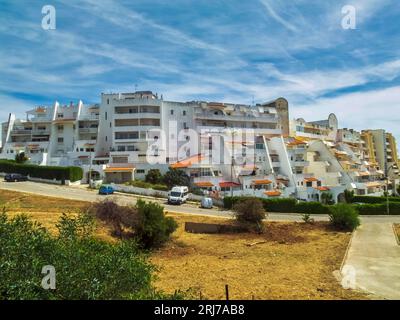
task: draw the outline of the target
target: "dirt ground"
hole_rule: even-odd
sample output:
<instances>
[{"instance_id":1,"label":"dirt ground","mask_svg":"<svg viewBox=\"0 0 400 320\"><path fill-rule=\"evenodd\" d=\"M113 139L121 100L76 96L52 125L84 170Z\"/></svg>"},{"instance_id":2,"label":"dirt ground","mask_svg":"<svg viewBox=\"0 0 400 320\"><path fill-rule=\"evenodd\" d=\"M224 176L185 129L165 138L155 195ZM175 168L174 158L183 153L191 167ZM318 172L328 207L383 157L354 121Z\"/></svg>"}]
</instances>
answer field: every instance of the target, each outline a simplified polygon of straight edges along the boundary
<instances>
[{"instance_id":1,"label":"dirt ground","mask_svg":"<svg viewBox=\"0 0 400 320\"><path fill-rule=\"evenodd\" d=\"M216 223L224 223L226 220L193 216L180 216L172 215L179 223L179 228L174 235L172 241L164 248L153 254L152 260L160 269L156 286L168 292L172 292L177 288L184 290L190 288L194 297L208 299L225 299L225 283L229 286L230 299L368 299L364 294L342 289L332 272L339 269L350 238L350 234L331 230L327 223L317 223L313 224L272 222L266 224L266 233L261 235L251 234L211 235L185 233L184 228L184 221ZM249 247L249 244L266 241Z\"/></svg>"},{"instance_id":2,"label":"dirt ground","mask_svg":"<svg viewBox=\"0 0 400 320\"><path fill-rule=\"evenodd\" d=\"M217 235L193 234L184 232L184 222L231 223L231 220L206 217L171 215L178 221L179 227L172 239L165 247L152 253L151 260L159 269L155 286L169 293L179 289L184 291L189 289L193 298L214 299L225 299L225 284L229 284L229 294L231 299L364 299L368 297L357 292L342 289L331 273L340 267L351 234L330 230L326 223L317 223L313 225L301 223L266 223L266 233L261 235L247 233L243 234ZM76 214L87 206L86 202L45 197L0 190L0 208L4 207L11 216L20 213L25 213L48 228L52 232L57 232L55 225L62 213ZM106 240L113 240L107 227L99 223L96 235ZM251 246L247 246L256 242L264 242Z\"/></svg>"}]
</instances>

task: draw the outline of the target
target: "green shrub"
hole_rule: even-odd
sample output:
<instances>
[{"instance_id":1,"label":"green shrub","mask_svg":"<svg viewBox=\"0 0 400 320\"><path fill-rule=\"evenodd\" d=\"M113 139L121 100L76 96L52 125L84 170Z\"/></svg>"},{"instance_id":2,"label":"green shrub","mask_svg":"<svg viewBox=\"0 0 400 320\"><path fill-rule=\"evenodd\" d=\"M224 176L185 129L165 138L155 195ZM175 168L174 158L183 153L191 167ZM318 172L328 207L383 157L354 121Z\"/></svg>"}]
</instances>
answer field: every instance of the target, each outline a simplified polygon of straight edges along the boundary
<instances>
[{"instance_id":1,"label":"green shrub","mask_svg":"<svg viewBox=\"0 0 400 320\"><path fill-rule=\"evenodd\" d=\"M159 169L150 169L146 175L145 177L145 181L152 184L161 184L163 178Z\"/></svg>"},{"instance_id":2,"label":"green shrub","mask_svg":"<svg viewBox=\"0 0 400 320\"><path fill-rule=\"evenodd\" d=\"M140 188L152 189L162 191L167 191L170 189L164 184L154 184L147 182L139 180L132 180L134 181L127 182L126 185L128 185Z\"/></svg>"},{"instance_id":3,"label":"green shrub","mask_svg":"<svg viewBox=\"0 0 400 320\"><path fill-rule=\"evenodd\" d=\"M327 214L328 212L328 207L330 207L319 202L300 202L296 204L295 208L295 212L299 213L318 214Z\"/></svg>"},{"instance_id":4,"label":"green shrub","mask_svg":"<svg viewBox=\"0 0 400 320\"><path fill-rule=\"evenodd\" d=\"M135 207L137 211L137 218L134 229L135 236L141 246L146 249L160 246L166 242L178 226L174 219L170 217L166 217L162 206L154 202L146 202L140 199L137 202Z\"/></svg>"},{"instance_id":5,"label":"green shrub","mask_svg":"<svg viewBox=\"0 0 400 320\"><path fill-rule=\"evenodd\" d=\"M237 202L234 207L235 216L238 221L247 223L256 224L261 224L262 220L266 218L266 213L264 209L262 201L259 199L249 199Z\"/></svg>"},{"instance_id":6,"label":"green shrub","mask_svg":"<svg viewBox=\"0 0 400 320\"><path fill-rule=\"evenodd\" d=\"M170 168L165 174L163 178L163 182L170 188L174 186L190 186L190 177L182 170Z\"/></svg>"},{"instance_id":7,"label":"green shrub","mask_svg":"<svg viewBox=\"0 0 400 320\"><path fill-rule=\"evenodd\" d=\"M18 216L10 219L3 212L0 216L0 300L31 299L65 299L69 300L104 299L146 299L163 298L167 296L156 291L152 285L154 267L148 261L145 255L140 252L134 241L120 241L116 243L111 243L99 240L92 235L90 219L80 217L72 219L64 216L58 225L59 231L59 236L55 237L37 223L31 221L25 216ZM41 287L41 282L43 278L42 267L48 265L55 266L56 276L56 290L46 290ZM174 298L180 297L174 294Z\"/></svg>"},{"instance_id":8,"label":"green shrub","mask_svg":"<svg viewBox=\"0 0 400 320\"><path fill-rule=\"evenodd\" d=\"M359 216L357 211L353 206L344 203L340 203L329 207L329 217L332 225L339 229L352 231L357 228L360 224Z\"/></svg>"},{"instance_id":9,"label":"green shrub","mask_svg":"<svg viewBox=\"0 0 400 320\"><path fill-rule=\"evenodd\" d=\"M65 182L66 180L70 180L71 182L80 181L83 177L83 172L82 168L78 167L70 167L48 166L41 166L30 164L26 164L18 163L6 160L0 160L0 172L9 173L19 173L30 177L37 178L53 180L54 179Z\"/></svg>"},{"instance_id":10,"label":"green shrub","mask_svg":"<svg viewBox=\"0 0 400 320\"><path fill-rule=\"evenodd\" d=\"M15 158L15 162L18 163L24 163L28 161L30 159L26 156L25 152L21 152L17 154L16 154Z\"/></svg>"},{"instance_id":11,"label":"green shrub","mask_svg":"<svg viewBox=\"0 0 400 320\"><path fill-rule=\"evenodd\" d=\"M344 192L344 195L346 203L350 203L354 202L354 190L350 190L346 189Z\"/></svg>"}]
</instances>

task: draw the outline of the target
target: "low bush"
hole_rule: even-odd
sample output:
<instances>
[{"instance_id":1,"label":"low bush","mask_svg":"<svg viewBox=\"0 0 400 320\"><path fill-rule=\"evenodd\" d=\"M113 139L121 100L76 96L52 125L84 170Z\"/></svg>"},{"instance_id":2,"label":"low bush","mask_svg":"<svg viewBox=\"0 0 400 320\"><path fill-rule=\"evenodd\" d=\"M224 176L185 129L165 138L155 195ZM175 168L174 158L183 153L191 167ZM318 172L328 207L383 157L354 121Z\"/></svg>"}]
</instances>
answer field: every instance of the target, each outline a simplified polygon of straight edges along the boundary
<instances>
[{"instance_id":1,"label":"low bush","mask_svg":"<svg viewBox=\"0 0 400 320\"><path fill-rule=\"evenodd\" d=\"M125 184L128 185L140 188L152 189L160 191L167 191L170 189L164 184L155 184L139 180L136 180L128 182Z\"/></svg>"},{"instance_id":2,"label":"low bush","mask_svg":"<svg viewBox=\"0 0 400 320\"><path fill-rule=\"evenodd\" d=\"M329 216L331 224L336 228L343 230L347 230L352 231L357 228L360 224L359 215L356 209L352 206L348 204L344 203L340 203L329 207Z\"/></svg>"},{"instance_id":3,"label":"low bush","mask_svg":"<svg viewBox=\"0 0 400 320\"><path fill-rule=\"evenodd\" d=\"M233 209L234 210L236 219L240 222L246 222L250 223L259 224L266 218L266 213L264 209L262 201L258 199L250 199L236 203Z\"/></svg>"},{"instance_id":4,"label":"low bush","mask_svg":"<svg viewBox=\"0 0 400 320\"><path fill-rule=\"evenodd\" d=\"M150 169L147 173L145 177L145 181L152 184L160 184L162 183L163 177L159 169Z\"/></svg>"},{"instance_id":5,"label":"low bush","mask_svg":"<svg viewBox=\"0 0 400 320\"><path fill-rule=\"evenodd\" d=\"M93 236L90 219L86 217L70 218L64 215L58 224L59 233L57 237L50 235L48 231L25 216L19 216L9 219L5 213L0 213L0 300L33 299L65 299L69 300L106 299L152 299L171 298L154 289L152 283L154 268L140 251L135 242L126 240L113 243L102 241ZM41 269L47 265L54 266L56 274L56 288L46 290L42 288L41 283L44 276ZM179 294L171 297L179 299Z\"/></svg>"},{"instance_id":6,"label":"low bush","mask_svg":"<svg viewBox=\"0 0 400 320\"><path fill-rule=\"evenodd\" d=\"M87 208L87 212L90 216L95 217L111 226L113 235L121 238L129 235L129 231L131 231L136 225L137 214L137 210L133 207L125 206L121 206L116 203L112 200L107 199L100 202L93 203Z\"/></svg>"},{"instance_id":7,"label":"low bush","mask_svg":"<svg viewBox=\"0 0 400 320\"><path fill-rule=\"evenodd\" d=\"M162 206L154 202L146 202L139 199L137 202L135 207L137 211L137 218L135 223L134 232L135 236L142 247L148 249L148 248L159 247L167 241L172 233L176 230L178 226L176 222L173 218L165 216Z\"/></svg>"}]
</instances>

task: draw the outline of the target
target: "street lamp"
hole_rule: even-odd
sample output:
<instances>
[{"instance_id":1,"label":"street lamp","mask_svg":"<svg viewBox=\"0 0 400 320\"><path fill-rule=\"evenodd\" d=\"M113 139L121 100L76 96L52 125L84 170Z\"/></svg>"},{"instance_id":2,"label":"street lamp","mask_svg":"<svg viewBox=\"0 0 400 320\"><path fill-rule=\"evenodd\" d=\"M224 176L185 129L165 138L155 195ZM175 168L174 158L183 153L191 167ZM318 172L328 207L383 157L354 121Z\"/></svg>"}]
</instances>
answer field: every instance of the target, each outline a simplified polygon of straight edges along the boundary
<instances>
[{"instance_id":1,"label":"street lamp","mask_svg":"<svg viewBox=\"0 0 400 320\"><path fill-rule=\"evenodd\" d=\"M395 163L393 164L387 168L386 173L386 211L388 215L390 214L389 197L389 193L388 189L389 185L389 171L396 165ZM393 190L395 193L394 187L394 183L393 186Z\"/></svg>"}]
</instances>

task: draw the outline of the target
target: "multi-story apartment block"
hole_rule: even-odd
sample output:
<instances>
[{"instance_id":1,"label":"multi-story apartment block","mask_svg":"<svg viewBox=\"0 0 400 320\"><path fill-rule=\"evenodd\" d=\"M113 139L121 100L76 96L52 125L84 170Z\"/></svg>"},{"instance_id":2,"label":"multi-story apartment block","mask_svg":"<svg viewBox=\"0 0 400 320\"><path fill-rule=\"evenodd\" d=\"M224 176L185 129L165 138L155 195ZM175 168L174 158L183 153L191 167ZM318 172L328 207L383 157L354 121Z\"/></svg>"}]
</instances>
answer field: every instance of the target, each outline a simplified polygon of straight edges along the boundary
<instances>
[{"instance_id":1,"label":"multi-story apartment block","mask_svg":"<svg viewBox=\"0 0 400 320\"><path fill-rule=\"evenodd\" d=\"M381 194L385 189L384 175L398 175L398 165L396 143L392 135L382 130L365 130L360 133L352 129L338 128L338 120L333 113L325 120L308 122L301 118L289 121L288 102L283 98L253 106L239 104L201 101L180 102L170 101L150 91L139 91L131 93L118 93L102 94L100 104L84 105L81 100L77 104L61 105L57 102L51 107L41 106L27 112L26 119L18 119L10 113L8 121L2 124L2 147L1 158L13 159L18 152L25 152L32 163L43 165L80 165L85 171L84 183L91 179L101 179L107 182L121 183L135 179L143 179L149 169L157 168L164 173L170 168L178 168L185 171L191 178L193 184L217 197L234 194L239 195L243 194L265 197L293 197L307 201L320 199L323 192L331 192L336 202L342 197L345 189L352 189L358 194Z\"/></svg>"},{"instance_id":2,"label":"multi-story apartment block","mask_svg":"<svg viewBox=\"0 0 400 320\"><path fill-rule=\"evenodd\" d=\"M377 129L375 130L366 130L362 131L363 148L366 160L373 164L377 166L377 168L384 172L385 176L392 178L399 179L399 162L397 152L397 145L395 139L391 133L389 133L382 129Z\"/></svg>"},{"instance_id":3,"label":"multi-story apartment block","mask_svg":"<svg viewBox=\"0 0 400 320\"><path fill-rule=\"evenodd\" d=\"M80 165L89 164L89 154L94 152L94 147L97 140L99 106L95 105L85 107L81 101L77 105L72 104L62 106L57 102L51 107L43 107L41 106L27 112L26 120L16 119L14 115L10 114L8 121L2 124L2 134L3 146L1 158L13 159L17 153L24 152L30 158L30 162L42 165Z\"/></svg>"},{"instance_id":4,"label":"multi-story apartment block","mask_svg":"<svg viewBox=\"0 0 400 320\"><path fill-rule=\"evenodd\" d=\"M308 122L301 118L295 119L290 122L290 135L296 137L300 137L307 140L319 140L336 141L337 134L338 128L338 121L336 116L333 113L328 116L328 119L316 121Z\"/></svg>"}]
</instances>

